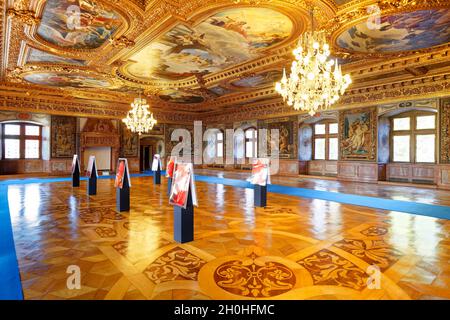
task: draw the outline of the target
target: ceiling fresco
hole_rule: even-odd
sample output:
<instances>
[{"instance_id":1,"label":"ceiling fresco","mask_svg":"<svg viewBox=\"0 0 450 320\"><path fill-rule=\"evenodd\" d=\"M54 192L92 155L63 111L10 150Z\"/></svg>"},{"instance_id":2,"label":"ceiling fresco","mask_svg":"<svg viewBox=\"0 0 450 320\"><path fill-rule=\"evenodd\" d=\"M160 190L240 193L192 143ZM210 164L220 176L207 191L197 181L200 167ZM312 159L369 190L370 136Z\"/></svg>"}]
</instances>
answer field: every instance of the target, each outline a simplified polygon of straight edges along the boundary
<instances>
[{"instance_id":1,"label":"ceiling fresco","mask_svg":"<svg viewBox=\"0 0 450 320\"><path fill-rule=\"evenodd\" d=\"M250 76L231 82L231 85L238 88L257 88L262 87L273 86L275 82L280 81L282 74L281 70L274 70L266 72Z\"/></svg>"},{"instance_id":2,"label":"ceiling fresco","mask_svg":"<svg viewBox=\"0 0 450 320\"><path fill-rule=\"evenodd\" d=\"M262 50L273 46L288 38L292 34L293 25L291 20L286 16L276 11L265 8L240 8L227 10L214 15L192 28L184 25L178 25L163 36L130 58L134 62L128 66L127 72L136 77L148 79L160 79L179 80L197 74L209 74L255 58L263 56Z\"/></svg>"},{"instance_id":3,"label":"ceiling fresco","mask_svg":"<svg viewBox=\"0 0 450 320\"><path fill-rule=\"evenodd\" d=\"M178 89L178 90L171 89L167 89L160 92L159 93L159 98L167 102L175 103L180 104L192 104L204 102L205 100L202 96L198 95L197 95L193 92Z\"/></svg>"},{"instance_id":4,"label":"ceiling fresco","mask_svg":"<svg viewBox=\"0 0 450 320\"><path fill-rule=\"evenodd\" d=\"M41 22L38 29L37 34L46 41L60 47L75 49L94 49L101 46L114 35L122 23L120 16L115 12L105 7L101 3L90 0L48 0L45 6Z\"/></svg>"},{"instance_id":5,"label":"ceiling fresco","mask_svg":"<svg viewBox=\"0 0 450 320\"><path fill-rule=\"evenodd\" d=\"M50 72L46 73L37 73L29 74L24 77L25 81L35 84L49 86L58 87L85 88L109 88L112 86L110 82L106 80L96 78L84 75L77 74L73 74L57 73Z\"/></svg>"},{"instance_id":6,"label":"ceiling fresco","mask_svg":"<svg viewBox=\"0 0 450 320\"><path fill-rule=\"evenodd\" d=\"M338 37L337 42L339 46L345 49L358 52L370 53L377 52L396 52L416 50L432 47L450 42L450 9L443 9L439 10L423 10L397 14L381 17L381 23L378 29L369 28L369 25L365 22L353 26Z\"/></svg>"},{"instance_id":7,"label":"ceiling fresco","mask_svg":"<svg viewBox=\"0 0 450 320\"><path fill-rule=\"evenodd\" d=\"M33 48L31 48L27 59L27 63L44 63L65 64L81 66L87 65L86 64L86 62L82 60L72 59L59 56L46 52Z\"/></svg>"},{"instance_id":8,"label":"ceiling fresco","mask_svg":"<svg viewBox=\"0 0 450 320\"><path fill-rule=\"evenodd\" d=\"M21 0L17 1L0 1L1 38L0 99L4 106L14 100L14 109L17 105L16 96L22 95L21 89L33 85L32 95L23 95L22 106L30 106L31 99L37 100L31 107L58 112L69 96L90 106L87 114L95 115L110 112L116 117L129 107L129 102L143 93L159 112L172 121L206 115L211 119L217 114L226 119L237 114L247 117L266 117L286 108L274 90L274 82L279 81L283 67L289 68L294 58L292 52L310 20L306 2L297 0L260 1L176 0L171 1L111 0ZM369 100L405 95L399 89L420 94L448 90L450 35L450 1L444 0L407 1L403 0L333 0L311 0L318 11L316 15L317 28L326 30L331 42L331 57L339 61L345 73L349 73L354 81L346 97L337 102L339 106L369 104ZM370 29L365 22L369 16L368 4L377 3L381 11L381 23L379 29ZM385 88L375 94L371 91L374 86ZM111 109L107 111L99 101L107 102ZM67 102L67 110L73 107Z\"/></svg>"}]
</instances>

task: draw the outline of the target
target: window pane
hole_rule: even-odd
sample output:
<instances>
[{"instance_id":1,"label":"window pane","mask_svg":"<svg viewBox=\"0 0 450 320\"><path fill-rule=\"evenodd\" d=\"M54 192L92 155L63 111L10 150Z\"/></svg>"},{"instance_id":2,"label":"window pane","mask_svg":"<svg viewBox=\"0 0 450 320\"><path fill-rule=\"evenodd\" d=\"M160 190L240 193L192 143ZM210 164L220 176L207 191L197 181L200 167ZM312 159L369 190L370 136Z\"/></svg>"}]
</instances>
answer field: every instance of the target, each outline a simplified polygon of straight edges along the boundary
<instances>
[{"instance_id":1,"label":"window pane","mask_svg":"<svg viewBox=\"0 0 450 320\"><path fill-rule=\"evenodd\" d=\"M35 159L39 158L39 144L40 146L39 140L26 140L25 143L25 158L30 159Z\"/></svg>"},{"instance_id":2,"label":"window pane","mask_svg":"<svg viewBox=\"0 0 450 320\"><path fill-rule=\"evenodd\" d=\"M29 136L39 136L40 132L39 127L37 126L26 126L25 129L25 134Z\"/></svg>"},{"instance_id":3,"label":"window pane","mask_svg":"<svg viewBox=\"0 0 450 320\"><path fill-rule=\"evenodd\" d=\"M435 162L435 135L433 134L431 135L417 135L416 138L416 162L420 162L433 163Z\"/></svg>"},{"instance_id":4,"label":"window pane","mask_svg":"<svg viewBox=\"0 0 450 320\"><path fill-rule=\"evenodd\" d=\"M432 116L418 116L416 119L416 127L418 130L423 129L435 129L435 115L430 115Z\"/></svg>"},{"instance_id":5,"label":"window pane","mask_svg":"<svg viewBox=\"0 0 450 320\"><path fill-rule=\"evenodd\" d=\"M410 162L410 137L409 135L407 136L394 136L393 139L393 161L396 162Z\"/></svg>"},{"instance_id":6,"label":"window pane","mask_svg":"<svg viewBox=\"0 0 450 320\"><path fill-rule=\"evenodd\" d=\"M338 124L336 123L331 123L329 126L329 133L332 134L337 134L338 132Z\"/></svg>"},{"instance_id":7,"label":"window pane","mask_svg":"<svg viewBox=\"0 0 450 320\"><path fill-rule=\"evenodd\" d=\"M318 160L325 160L325 139L315 139L315 159Z\"/></svg>"},{"instance_id":8,"label":"window pane","mask_svg":"<svg viewBox=\"0 0 450 320\"><path fill-rule=\"evenodd\" d=\"M20 135L20 125L7 124L4 128L5 130L4 134L7 135Z\"/></svg>"},{"instance_id":9,"label":"window pane","mask_svg":"<svg viewBox=\"0 0 450 320\"><path fill-rule=\"evenodd\" d=\"M217 140L219 141L223 141L223 134L224 133L220 132L218 133L217 134Z\"/></svg>"},{"instance_id":10,"label":"window pane","mask_svg":"<svg viewBox=\"0 0 450 320\"><path fill-rule=\"evenodd\" d=\"M247 142L246 143L246 157L250 157L249 158L253 157L253 152L252 143L253 142L249 141Z\"/></svg>"},{"instance_id":11,"label":"window pane","mask_svg":"<svg viewBox=\"0 0 450 320\"><path fill-rule=\"evenodd\" d=\"M20 140L18 139L6 139L4 140L5 146L5 158L8 159L16 159L20 158Z\"/></svg>"},{"instance_id":12,"label":"window pane","mask_svg":"<svg viewBox=\"0 0 450 320\"><path fill-rule=\"evenodd\" d=\"M325 129L326 131L326 125L324 124L316 124L315 127L315 134L324 134L326 133Z\"/></svg>"},{"instance_id":13,"label":"window pane","mask_svg":"<svg viewBox=\"0 0 450 320\"><path fill-rule=\"evenodd\" d=\"M246 138L251 139L253 138L253 134L254 130L253 129L249 129L251 130L248 130L245 132Z\"/></svg>"},{"instance_id":14,"label":"window pane","mask_svg":"<svg viewBox=\"0 0 450 320\"><path fill-rule=\"evenodd\" d=\"M329 160L338 160L338 139L336 138L330 138L329 141Z\"/></svg>"},{"instance_id":15,"label":"window pane","mask_svg":"<svg viewBox=\"0 0 450 320\"><path fill-rule=\"evenodd\" d=\"M217 155L215 156L219 157L222 157L223 155L223 143L217 143Z\"/></svg>"},{"instance_id":16,"label":"window pane","mask_svg":"<svg viewBox=\"0 0 450 320\"><path fill-rule=\"evenodd\" d=\"M406 118L395 118L393 127L394 126L393 130L395 131L406 130L410 130L410 118L408 117Z\"/></svg>"}]
</instances>

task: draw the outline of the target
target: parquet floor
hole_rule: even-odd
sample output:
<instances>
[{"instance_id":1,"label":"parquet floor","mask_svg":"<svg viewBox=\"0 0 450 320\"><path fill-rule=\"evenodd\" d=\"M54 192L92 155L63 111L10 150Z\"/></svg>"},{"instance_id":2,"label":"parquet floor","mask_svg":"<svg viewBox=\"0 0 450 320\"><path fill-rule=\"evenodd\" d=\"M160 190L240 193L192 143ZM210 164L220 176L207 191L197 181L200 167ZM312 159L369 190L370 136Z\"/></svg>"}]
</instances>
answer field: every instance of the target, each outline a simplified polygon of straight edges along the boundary
<instances>
[{"instance_id":1,"label":"parquet floor","mask_svg":"<svg viewBox=\"0 0 450 320\"><path fill-rule=\"evenodd\" d=\"M68 182L9 186L8 194L15 241L25 299L339 299L450 299L450 221L322 201L270 194L267 208L253 208L253 190L197 182L200 207L195 209L195 241L187 244L178 244L173 241L173 208L168 205L164 178L162 186L154 186L151 178L133 178L131 194L132 211L118 214L115 210L115 191L112 180L98 180L98 196L86 196L86 182L74 190ZM81 272L81 289L67 289L68 266L78 266ZM381 272L379 287L373 288L366 285L375 265Z\"/></svg>"}]
</instances>

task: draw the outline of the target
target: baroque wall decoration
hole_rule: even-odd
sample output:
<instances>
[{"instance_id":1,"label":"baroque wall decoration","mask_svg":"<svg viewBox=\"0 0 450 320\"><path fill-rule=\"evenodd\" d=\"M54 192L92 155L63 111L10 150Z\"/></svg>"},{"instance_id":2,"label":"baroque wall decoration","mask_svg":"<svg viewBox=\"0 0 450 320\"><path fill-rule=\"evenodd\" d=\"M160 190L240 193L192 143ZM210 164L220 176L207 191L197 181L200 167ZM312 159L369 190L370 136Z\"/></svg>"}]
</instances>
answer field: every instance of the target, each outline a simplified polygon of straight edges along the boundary
<instances>
[{"instance_id":1,"label":"baroque wall decoration","mask_svg":"<svg viewBox=\"0 0 450 320\"><path fill-rule=\"evenodd\" d=\"M376 161L377 149L377 111L375 106L370 108L341 111L339 119L340 129L340 144L341 160L359 160Z\"/></svg>"},{"instance_id":2,"label":"baroque wall decoration","mask_svg":"<svg viewBox=\"0 0 450 320\"><path fill-rule=\"evenodd\" d=\"M440 111L440 140L440 144L441 148L440 153L440 163L445 164L450 164L450 98L446 98L442 100Z\"/></svg>"},{"instance_id":3,"label":"baroque wall decoration","mask_svg":"<svg viewBox=\"0 0 450 320\"><path fill-rule=\"evenodd\" d=\"M77 121L75 117L55 116L51 116L51 158L71 158L76 152L76 143Z\"/></svg>"}]
</instances>

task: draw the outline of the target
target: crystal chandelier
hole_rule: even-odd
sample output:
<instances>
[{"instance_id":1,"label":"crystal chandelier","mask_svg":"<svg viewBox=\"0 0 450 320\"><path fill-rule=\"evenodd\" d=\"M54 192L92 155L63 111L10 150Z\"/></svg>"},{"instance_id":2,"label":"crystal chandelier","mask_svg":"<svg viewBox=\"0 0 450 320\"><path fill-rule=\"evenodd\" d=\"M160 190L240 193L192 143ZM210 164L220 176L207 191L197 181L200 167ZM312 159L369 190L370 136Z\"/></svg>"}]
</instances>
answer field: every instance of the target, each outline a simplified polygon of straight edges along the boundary
<instances>
[{"instance_id":1,"label":"crystal chandelier","mask_svg":"<svg viewBox=\"0 0 450 320\"><path fill-rule=\"evenodd\" d=\"M326 41L326 37L324 31L314 31L314 26L313 11L311 11L312 27L312 31L305 32L299 40L298 46L293 52L295 59L292 64L289 79L284 68L282 81L276 83L275 89L289 106L293 106L295 110L307 111L312 117L317 112L321 110L325 110L338 101L352 82L349 74L343 76L341 68L336 60L329 59L330 53L330 47Z\"/></svg>"},{"instance_id":2,"label":"crystal chandelier","mask_svg":"<svg viewBox=\"0 0 450 320\"><path fill-rule=\"evenodd\" d=\"M153 129L154 125L157 125L157 120L154 118L152 113L148 110L149 106L146 100L139 97L140 98L135 98L134 103L131 104L132 109L128 112L127 117L122 120L126 125L130 130L134 133L138 133L140 135L149 131Z\"/></svg>"}]
</instances>

